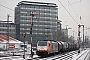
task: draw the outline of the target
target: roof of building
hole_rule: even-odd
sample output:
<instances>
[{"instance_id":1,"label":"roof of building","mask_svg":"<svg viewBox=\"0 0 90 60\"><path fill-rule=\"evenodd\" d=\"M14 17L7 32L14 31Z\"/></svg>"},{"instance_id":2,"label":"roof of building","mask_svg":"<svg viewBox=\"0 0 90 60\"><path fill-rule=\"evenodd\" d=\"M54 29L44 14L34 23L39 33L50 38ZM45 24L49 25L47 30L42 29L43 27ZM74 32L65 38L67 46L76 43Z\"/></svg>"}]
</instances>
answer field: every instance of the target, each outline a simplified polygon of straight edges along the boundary
<instances>
[{"instance_id":1,"label":"roof of building","mask_svg":"<svg viewBox=\"0 0 90 60\"><path fill-rule=\"evenodd\" d=\"M26 1L22 1L20 2L19 2L17 6L22 4L23 5L33 5L42 6L46 6L55 7L59 7L54 3L48 3L42 2L38 2Z\"/></svg>"},{"instance_id":2,"label":"roof of building","mask_svg":"<svg viewBox=\"0 0 90 60\"><path fill-rule=\"evenodd\" d=\"M6 41L9 41L9 43L22 43L22 42L16 39L6 35L0 34L0 44L1 42L6 43Z\"/></svg>"}]
</instances>

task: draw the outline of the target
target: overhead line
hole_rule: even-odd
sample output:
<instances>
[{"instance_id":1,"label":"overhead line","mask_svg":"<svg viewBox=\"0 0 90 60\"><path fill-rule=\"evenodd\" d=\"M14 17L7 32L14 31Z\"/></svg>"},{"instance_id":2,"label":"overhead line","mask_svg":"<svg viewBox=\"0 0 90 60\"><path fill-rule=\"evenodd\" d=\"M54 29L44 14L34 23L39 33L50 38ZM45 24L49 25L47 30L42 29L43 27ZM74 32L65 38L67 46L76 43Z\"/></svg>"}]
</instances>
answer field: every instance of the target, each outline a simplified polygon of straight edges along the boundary
<instances>
[{"instance_id":1,"label":"overhead line","mask_svg":"<svg viewBox=\"0 0 90 60\"><path fill-rule=\"evenodd\" d=\"M74 9L70 3L69 0L67 0L70 5L77 16L78 17L80 17L81 24L82 23L81 16L80 16L76 13ZM82 0L79 1L81 2Z\"/></svg>"},{"instance_id":2,"label":"overhead line","mask_svg":"<svg viewBox=\"0 0 90 60\"><path fill-rule=\"evenodd\" d=\"M60 1L61 0L58 0L59 2L64 8L73 19L77 24L78 24L71 14L70 15L70 11L69 13L68 11Z\"/></svg>"},{"instance_id":3,"label":"overhead line","mask_svg":"<svg viewBox=\"0 0 90 60\"><path fill-rule=\"evenodd\" d=\"M72 6L68 0L67 0L70 5L77 16L79 17Z\"/></svg>"},{"instance_id":4,"label":"overhead line","mask_svg":"<svg viewBox=\"0 0 90 60\"><path fill-rule=\"evenodd\" d=\"M1 6L10 10L14 11L16 11L12 9L1 4L0 5Z\"/></svg>"},{"instance_id":5,"label":"overhead line","mask_svg":"<svg viewBox=\"0 0 90 60\"><path fill-rule=\"evenodd\" d=\"M73 17L64 6L60 1L61 0L58 0L59 2L69 14L77 24L78 24L74 18ZM14 11L16 11L12 9L1 4L0 5L1 6L10 10ZM80 1L82 0L78 1L78 2L82 2ZM75 3L77 3L76 1ZM72 4L74 4L73 2Z\"/></svg>"},{"instance_id":6,"label":"overhead line","mask_svg":"<svg viewBox=\"0 0 90 60\"><path fill-rule=\"evenodd\" d=\"M81 15L81 0L80 1L80 20L82 24Z\"/></svg>"},{"instance_id":7,"label":"overhead line","mask_svg":"<svg viewBox=\"0 0 90 60\"><path fill-rule=\"evenodd\" d=\"M12 9L1 4L0 5L1 6L12 11L16 11ZM6 11L5 10L5 12L6 12Z\"/></svg>"},{"instance_id":8,"label":"overhead line","mask_svg":"<svg viewBox=\"0 0 90 60\"><path fill-rule=\"evenodd\" d=\"M65 7L71 5L82 1L83 0L79 1L66 5L65 6ZM64 7L59 7L62 8Z\"/></svg>"}]
</instances>

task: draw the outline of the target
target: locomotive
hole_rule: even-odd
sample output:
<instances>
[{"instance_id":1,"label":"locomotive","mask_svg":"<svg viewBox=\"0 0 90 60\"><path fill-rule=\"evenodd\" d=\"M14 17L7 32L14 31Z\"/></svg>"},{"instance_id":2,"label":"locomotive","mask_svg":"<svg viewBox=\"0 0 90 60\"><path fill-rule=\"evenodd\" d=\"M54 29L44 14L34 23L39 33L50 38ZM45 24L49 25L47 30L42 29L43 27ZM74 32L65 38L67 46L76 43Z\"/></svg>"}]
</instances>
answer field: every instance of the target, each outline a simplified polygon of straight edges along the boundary
<instances>
[{"instance_id":1,"label":"locomotive","mask_svg":"<svg viewBox=\"0 0 90 60\"><path fill-rule=\"evenodd\" d=\"M52 54L62 53L71 51L79 49L79 45L76 43L77 44L72 43L59 41L49 40L39 40L37 43L36 50L36 54L40 56L46 56Z\"/></svg>"}]
</instances>

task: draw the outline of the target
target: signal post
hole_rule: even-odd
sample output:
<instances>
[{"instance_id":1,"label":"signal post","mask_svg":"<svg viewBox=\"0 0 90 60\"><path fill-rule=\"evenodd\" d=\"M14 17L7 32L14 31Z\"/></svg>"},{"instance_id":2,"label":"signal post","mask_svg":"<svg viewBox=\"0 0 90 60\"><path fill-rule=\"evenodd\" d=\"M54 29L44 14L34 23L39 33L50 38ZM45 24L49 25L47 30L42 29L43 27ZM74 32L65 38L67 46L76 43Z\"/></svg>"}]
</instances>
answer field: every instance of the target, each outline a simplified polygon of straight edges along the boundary
<instances>
[{"instance_id":1,"label":"signal post","mask_svg":"<svg viewBox=\"0 0 90 60\"><path fill-rule=\"evenodd\" d=\"M79 39L78 43L80 44L80 35L81 31L80 33L80 27L83 26L83 44L82 45L84 49L84 25L80 25L79 23L78 28L78 33Z\"/></svg>"},{"instance_id":2,"label":"signal post","mask_svg":"<svg viewBox=\"0 0 90 60\"><path fill-rule=\"evenodd\" d=\"M30 14L30 20L31 18L30 23L30 28L31 40L31 56L32 58L34 53L32 51L32 32L33 20L34 15L35 16L39 16L40 14L41 13L35 14L32 12Z\"/></svg>"}]
</instances>

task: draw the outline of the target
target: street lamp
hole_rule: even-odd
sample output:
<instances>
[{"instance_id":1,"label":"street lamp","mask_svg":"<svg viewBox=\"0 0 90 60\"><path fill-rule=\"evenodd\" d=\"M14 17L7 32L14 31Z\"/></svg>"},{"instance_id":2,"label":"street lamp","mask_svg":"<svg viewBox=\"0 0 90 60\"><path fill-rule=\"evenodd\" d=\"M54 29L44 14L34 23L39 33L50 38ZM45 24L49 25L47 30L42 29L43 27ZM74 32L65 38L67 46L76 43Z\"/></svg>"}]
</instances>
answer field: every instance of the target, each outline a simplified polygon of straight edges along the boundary
<instances>
[{"instance_id":1,"label":"street lamp","mask_svg":"<svg viewBox=\"0 0 90 60\"><path fill-rule=\"evenodd\" d=\"M8 47L9 50L9 19L10 15L7 15L7 39L6 43L7 41L6 46L6 51ZM7 45L8 45L8 46L7 47Z\"/></svg>"}]
</instances>

